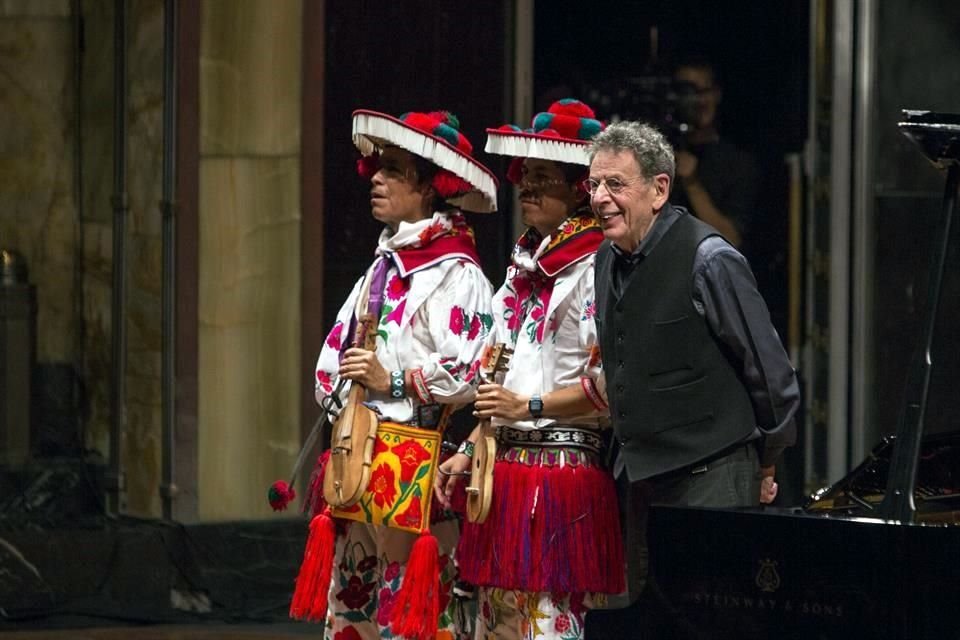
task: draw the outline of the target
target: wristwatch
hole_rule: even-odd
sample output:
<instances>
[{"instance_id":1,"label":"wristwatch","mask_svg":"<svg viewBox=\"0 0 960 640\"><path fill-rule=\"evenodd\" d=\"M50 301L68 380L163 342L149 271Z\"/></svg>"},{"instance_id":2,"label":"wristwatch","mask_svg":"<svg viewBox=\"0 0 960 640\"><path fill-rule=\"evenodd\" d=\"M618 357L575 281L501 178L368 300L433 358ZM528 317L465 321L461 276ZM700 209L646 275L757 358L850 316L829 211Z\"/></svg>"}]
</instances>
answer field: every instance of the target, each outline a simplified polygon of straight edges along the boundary
<instances>
[{"instance_id":1,"label":"wristwatch","mask_svg":"<svg viewBox=\"0 0 960 640\"><path fill-rule=\"evenodd\" d=\"M528 402L528 408L529 412L534 419L539 419L542 417L543 407L543 403L540 395L533 395Z\"/></svg>"}]
</instances>

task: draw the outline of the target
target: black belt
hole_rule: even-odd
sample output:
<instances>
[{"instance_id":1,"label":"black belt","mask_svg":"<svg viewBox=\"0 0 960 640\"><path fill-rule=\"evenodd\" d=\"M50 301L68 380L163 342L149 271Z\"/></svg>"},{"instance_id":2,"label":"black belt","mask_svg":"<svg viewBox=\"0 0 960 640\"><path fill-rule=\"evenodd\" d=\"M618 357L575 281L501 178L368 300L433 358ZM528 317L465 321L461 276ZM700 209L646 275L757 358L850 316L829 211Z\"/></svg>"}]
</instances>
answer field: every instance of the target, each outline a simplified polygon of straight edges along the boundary
<instances>
[{"instance_id":1,"label":"black belt","mask_svg":"<svg viewBox=\"0 0 960 640\"><path fill-rule=\"evenodd\" d=\"M749 455L748 447L756 447L756 440L750 440L745 442L740 442L723 449L716 453L692 464L651 477L646 481L651 482L655 482L663 480L671 480L679 477L691 475L696 475L707 472L711 466L720 461L736 454L742 450Z\"/></svg>"}]
</instances>

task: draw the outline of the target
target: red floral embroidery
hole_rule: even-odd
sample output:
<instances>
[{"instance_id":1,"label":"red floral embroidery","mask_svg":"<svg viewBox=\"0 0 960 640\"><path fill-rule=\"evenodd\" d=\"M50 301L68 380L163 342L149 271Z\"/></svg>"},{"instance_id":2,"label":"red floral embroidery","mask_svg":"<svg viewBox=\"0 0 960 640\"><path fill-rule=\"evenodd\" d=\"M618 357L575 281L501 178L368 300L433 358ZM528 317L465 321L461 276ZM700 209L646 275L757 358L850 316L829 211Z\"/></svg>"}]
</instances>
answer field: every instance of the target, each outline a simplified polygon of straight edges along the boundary
<instances>
[{"instance_id":1,"label":"red floral embroidery","mask_svg":"<svg viewBox=\"0 0 960 640\"><path fill-rule=\"evenodd\" d=\"M362 573L367 571L377 566L377 558L375 555L371 555L364 558L357 566L357 571Z\"/></svg>"},{"instance_id":2,"label":"red floral embroidery","mask_svg":"<svg viewBox=\"0 0 960 640\"><path fill-rule=\"evenodd\" d=\"M474 315L470 323L470 326L467 338L471 340L475 339L479 334L482 324L479 315Z\"/></svg>"},{"instance_id":3,"label":"red floral embroidery","mask_svg":"<svg viewBox=\"0 0 960 640\"><path fill-rule=\"evenodd\" d=\"M570 630L571 626L569 618L567 614L560 614L555 621L555 629L558 633L562 633L566 632Z\"/></svg>"},{"instance_id":4,"label":"red floral embroidery","mask_svg":"<svg viewBox=\"0 0 960 640\"><path fill-rule=\"evenodd\" d=\"M464 381L468 383L471 382L476 375L481 365L481 361L477 359L471 366L468 372L464 377Z\"/></svg>"},{"instance_id":5,"label":"red floral embroidery","mask_svg":"<svg viewBox=\"0 0 960 640\"><path fill-rule=\"evenodd\" d=\"M459 335L463 332L465 320L463 309L457 305L451 308L449 324L449 328L455 335Z\"/></svg>"},{"instance_id":6,"label":"red floral embroidery","mask_svg":"<svg viewBox=\"0 0 960 640\"><path fill-rule=\"evenodd\" d=\"M384 579L389 582L393 580L399 576L400 570L400 563L395 561L388 564L386 571L384 573Z\"/></svg>"},{"instance_id":7,"label":"red floral embroidery","mask_svg":"<svg viewBox=\"0 0 960 640\"><path fill-rule=\"evenodd\" d=\"M395 274L388 283L386 293L388 300L397 300L409 291L409 280L406 278L401 278Z\"/></svg>"},{"instance_id":8,"label":"red floral embroidery","mask_svg":"<svg viewBox=\"0 0 960 640\"><path fill-rule=\"evenodd\" d=\"M333 387L332 386L331 378L330 374L325 371L321 370L317 370L316 375L318 383L323 391L328 394L332 392Z\"/></svg>"},{"instance_id":9,"label":"red floral embroidery","mask_svg":"<svg viewBox=\"0 0 960 640\"><path fill-rule=\"evenodd\" d=\"M382 509L388 505L392 505L396 498L397 494L396 482L394 472L387 464L383 463L374 470L369 483L369 487L373 494L373 501Z\"/></svg>"},{"instance_id":10,"label":"red floral embroidery","mask_svg":"<svg viewBox=\"0 0 960 640\"><path fill-rule=\"evenodd\" d=\"M375 458L380 454L389 451L389 446L381 438L377 438L375 442L375 446L373 456Z\"/></svg>"},{"instance_id":11,"label":"red floral embroidery","mask_svg":"<svg viewBox=\"0 0 960 640\"><path fill-rule=\"evenodd\" d=\"M432 457L430 453L418 442L411 439L391 448L391 451L400 459L401 467L401 482L408 483L412 481L417 471L423 463Z\"/></svg>"},{"instance_id":12,"label":"red floral embroidery","mask_svg":"<svg viewBox=\"0 0 960 640\"><path fill-rule=\"evenodd\" d=\"M353 626L349 626L338 632L334 636L334 640L363 640L361 635L357 632Z\"/></svg>"},{"instance_id":13,"label":"red floral embroidery","mask_svg":"<svg viewBox=\"0 0 960 640\"><path fill-rule=\"evenodd\" d=\"M421 500L418 496L413 496L407 509L402 513L395 517L395 522L401 526L408 527L417 527L421 526L423 516Z\"/></svg>"},{"instance_id":14,"label":"red floral embroidery","mask_svg":"<svg viewBox=\"0 0 960 640\"><path fill-rule=\"evenodd\" d=\"M536 343L543 343L544 328L545 328L544 318L545 308L538 306L531 312L530 317L531 320L536 323Z\"/></svg>"},{"instance_id":15,"label":"red floral embroidery","mask_svg":"<svg viewBox=\"0 0 960 640\"><path fill-rule=\"evenodd\" d=\"M385 323L393 322L399 326L401 322L407 299L404 299L386 316Z\"/></svg>"},{"instance_id":16,"label":"red floral embroidery","mask_svg":"<svg viewBox=\"0 0 960 640\"><path fill-rule=\"evenodd\" d=\"M342 340L341 336L343 328L343 323L339 320L330 331L326 339L325 344L332 349L339 351L342 345Z\"/></svg>"},{"instance_id":17,"label":"red floral embroidery","mask_svg":"<svg viewBox=\"0 0 960 640\"><path fill-rule=\"evenodd\" d=\"M439 221L433 223L424 229L419 235L419 242L421 246L425 246L438 235L444 232L444 225Z\"/></svg>"},{"instance_id":18,"label":"red floral embroidery","mask_svg":"<svg viewBox=\"0 0 960 640\"><path fill-rule=\"evenodd\" d=\"M376 618L379 625L385 627L390 626L390 619L396 596L389 588L385 587L380 590L378 596L378 604Z\"/></svg>"},{"instance_id":19,"label":"red floral embroidery","mask_svg":"<svg viewBox=\"0 0 960 640\"><path fill-rule=\"evenodd\" d=\"M585 306L582 318L582 320L586 320L593 319L596 314L596 306L594 301L588 301Z\"/></svg>"},{"instance_id":20,"label":"red floral embroidery","mask_svg":"<svg viewBox=\"0 0 960 640\"><path fill-rule=\"evenodd\" d=\"M358 576L351 576L346 587L337 594L336 598L342 602L350 609L360 609L366 605L371 599L371 594L375 587L375 583L364 584Z\"/></svg>"}]
</instances>

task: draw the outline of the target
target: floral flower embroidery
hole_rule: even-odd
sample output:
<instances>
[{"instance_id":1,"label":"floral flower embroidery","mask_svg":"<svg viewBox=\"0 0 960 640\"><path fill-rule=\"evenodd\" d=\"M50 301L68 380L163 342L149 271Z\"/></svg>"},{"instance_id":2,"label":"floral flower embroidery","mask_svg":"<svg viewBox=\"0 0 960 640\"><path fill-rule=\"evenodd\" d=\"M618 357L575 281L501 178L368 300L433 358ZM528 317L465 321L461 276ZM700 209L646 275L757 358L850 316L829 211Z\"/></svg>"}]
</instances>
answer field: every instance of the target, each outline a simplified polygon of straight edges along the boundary
<instances>
[{"instance_id":1,"label":"floral flower embroidery","mask_svg":"<svg viewBox=\"0 0 960 640\"><path fill-rule=\"evenodd\" d=\"M395 517L395 522L400 525L406 527L419 527L423 519L423 515L420 496L413 496L410 501L409 505L405 511Z\"/></svg>"},{"instance_id":2,"label":"floral flower embroidery","mask_svg":"<svg viewBox=\"0 0 960 640\"><path fill-rule=\"evenodd\" d=\"M342 342L341 336L343 328L343 321L339 321L333 326L326 339L325 344L330 348L337 351L341 350Z\"/></svg>"},{"instance_id":3,"label":"floral flower embroidery","mask_svg":"<svg viewBox=\"0 0 960 640\"><path fill-rule=\"evenodd\" d=\"M442 234L445 230L443 223L439 221L436 221L425 228L419 235L419 242L421 246L425 246L438 235Z\"/></svg>"},{"instance_id":4,"label":"floral flower embroidery","mask_svg":"<svg viewBox=\"0 0 960 640\"><path fill-rule=\"evenodd\" d=\"M420 467L424 461L431 459L431 454L416 440L411 439L405 441L399 445L393 447L391 451L399 458L401 466L401 482L408 483L414 479L416 472Z\"/></svg>"},{"instance_id":5,"label":"floral flower embroidery","mask_svg":"<svg viewBox=\"0 0 960 640\"><path fill-rule=\"evenodd\" d=\"M473 340L479 335L482 325L481 321L480 314L476 314L471 319L469 331L467 336L469 340Z\"/></svg>"},{"instance_id":6,"label":"floral flower embroidery","mask_svg":"<svg viewBox=\"0 0 960 640\"><path fill-rule=\"evenodd\" d=\"M392 581L399 576L400 570L400 563L395 561L388 564L386 571L384 573L384 580L388 582Z\"/></svg>"},{"instance_id":7,"label":"floral flower embroidery","mask_svg":"<svg viewBox=\"0 0 960 640\"><path fill-rule=\"evenodd\" d=\"M559 633L564 633L570 630L571 626L568 614L563 613L558 616L555 621L555 630Z\"/></svg>"},{"instance_id":8,"label":"floral flower embroidery","mask_svg":"<svg viewBox=\"0 0 960 640\"><path fill-rule=\"evenodd\" d=\"M375 555L371 555L364 558L357 566L357 572L363 573L377 566L377 558Z\"/></svg>"},{"instance_id":9,"label":"floral flower embroidery","mask_svg":"<svg viewBox=\"0 0 960 640\"><path fill-rule=\"evenodd\" d=\"M349 626L338 632L334 636L334 640L362 640L362 638L353 626Z\"/></svg>"},{"instance_id":10,"label":"floral flower embroidery","mask_svg":"<svg viewBox=\"0 0 960 640\"><path fill-rule=\"evenodd\" d=\"M409 279L405 278L401 278L397 275L393 275L388 283L386 291L387 300L398 300L409 291Z\"/></svg>"},{"instance_id":11,"label":"floral flower embroidery","mask_svg":"<svg viewBox=\"0 0 960 640\"><path fill-rule=\"evenodd\" d=\"M396 596L389 587L384 587L379 591L378 598L378 604L376 617L379 625L385 627L390 626L390 619Z\"/></svg>"},{"instance_id":12,"label":"floral flower embroidery","mask_svg":"<svg viewBox=\"0 0 960 640\"><path fill-rule=\"evenodd\" d=\"M456 335L460 335L463 331L465 321L463 309L458 306L452 306L450 314L449 327L450 331Z\"/></svg>"},{"instance_id":13,"label":"floral flower embroidery","mask_svg":"<svg viewBox=\"0 0 960 640\"><path fill-rule=\"evenodd\" d=\"M358 576L351 576L347 585L344 589L337 593L336 598L342 602L350 609L360 609L366 605L371 599L371 594L375 587L375 583L364 584Z\"/></svg>"},{"instance_id":14,"label":"floral flower embroidery","mask_svg":"<svg viewBox=\"0 0 960 640\"><path fill-rule=\"evenodd\" d=\"M464 381L468 383L472 381L476 375L479 369L481 364L481 360L477 360L473 362L473 363L467 373L464 377Z\"/></svg>"},{"instance_id":15,"label":"floral flower embroidery","mask_svg":"<svg viewBox=\"0 0 960 640\"><path fill-rule=\"evenodd\" d=\"M374 470L369 483L369 487L373 494L373 501L382 509L388 505L392 505L396 498L397 492L395 476L393 471L385 462Z\"/></svg>"},{"instance_id":16,"label":"floral flower embroidery","mask_svg":"<svg viewBox=\"0 0 960 640\"><path fill-rule=\"evenodd\" d=\"M321 370L317 370L316 373L317 381L320 387L324 392L328 394L332 392L333 387L332 386L331 377L329 373L325 371Z\"/></svg>"},{"instance_id":17,"label":"floral flower embroidery","mask_svg":"<svg viewBox=\"0 0 960 640\"><path fill-rule=\"evenodd\" d=\"M393 321L398 327L401 323L407 299L403 299L399 304L386 315L383 323L387 324Z\"/></svg>"},{"instance_id":18,"label":"floral flower embroidery","mask_svg":"<svg viewBox=\"0 0 960 640\"><path fill-rule=\"evenodd\" d=\"M582 322L583 321L589 320L594 318L596 312L595 301L591 300L586 300L581 318Z\"/></svg>"}]
</instances>

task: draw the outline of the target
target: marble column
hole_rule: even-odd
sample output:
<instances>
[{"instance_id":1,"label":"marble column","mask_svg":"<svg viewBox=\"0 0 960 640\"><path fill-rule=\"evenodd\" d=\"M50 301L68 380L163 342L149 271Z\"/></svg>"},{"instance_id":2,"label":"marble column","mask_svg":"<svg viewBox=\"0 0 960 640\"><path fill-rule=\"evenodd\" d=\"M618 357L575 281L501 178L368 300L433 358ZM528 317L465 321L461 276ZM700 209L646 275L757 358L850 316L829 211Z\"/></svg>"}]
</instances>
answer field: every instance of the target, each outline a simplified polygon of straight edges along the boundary
<instances>
[{"instance_id":1,"label":"marble column","mask_svg":"<svg viewBox=\"0 0 960 640\"><path fill-rule=\"evenodd\" d=\"M301 5L300 1L245 0L238 2L205 2L202 6L200 88L199 324L198 493L201 520L248 518L270 514L265 495L271 481L288 475L300 443L299 391L300 351L300 139Z\"/></svg>"}]
</instances>

